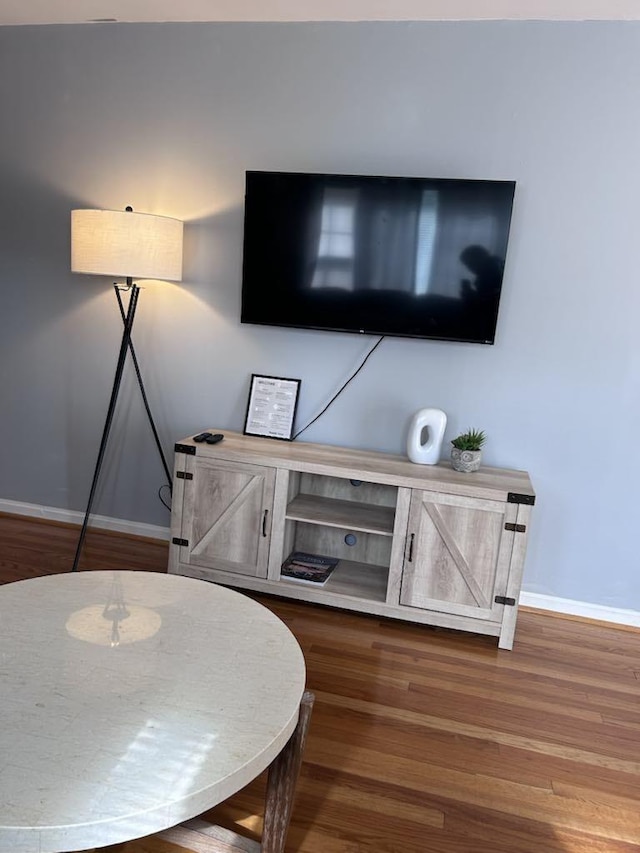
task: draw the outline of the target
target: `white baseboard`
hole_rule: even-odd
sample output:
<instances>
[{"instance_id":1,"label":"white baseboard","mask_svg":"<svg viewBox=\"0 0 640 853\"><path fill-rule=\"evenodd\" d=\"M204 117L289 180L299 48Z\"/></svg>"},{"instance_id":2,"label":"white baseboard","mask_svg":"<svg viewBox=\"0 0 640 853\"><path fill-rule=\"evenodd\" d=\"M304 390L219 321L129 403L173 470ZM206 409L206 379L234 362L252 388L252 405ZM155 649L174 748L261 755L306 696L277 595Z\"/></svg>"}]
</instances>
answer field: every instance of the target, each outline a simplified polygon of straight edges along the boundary
<instances>
[{"instance_id":1,"label":"white baseboard","mask_svg":"<svg viewBox=\"0 0 640 853\"><path fill-rule=\"evenodd\" d=\"M553 612L634 627L640 627L640 612L595 604L522 591L519 600L520 605ZM28 516L81 525L84 513L62 509L0 499L0 512ZM169 528L103 516L91 515L91 526L103 529L167 541L170 535Z\"/></svg>"},{"instance_id":2,"label":"white baseboard","mask_svg":"<svg viewBox=\"0 0 640 853\"><path fill-rule=\"evenodd\" d=\"M551 611L566 615L571 615L584 618L634 627L640 627L640 611L612 607L533 593L524 592L520 593L519 602L520 606L526 606L538 609Z\"/></svg>"},{"instance_id":3,"label":"white baseboard","mask_svg":"<svg viewBox=\"0 0 640 853\"><path fill-rule=\"evenodd\" d=\"M8 500L0 498L0 512L27 516L61 522L82 525L84 513L75 511ZM98 515L92 515L90 521L92 527L161 540L169 540L169 528L154 525Z\"/></svg>"}]
</instances>

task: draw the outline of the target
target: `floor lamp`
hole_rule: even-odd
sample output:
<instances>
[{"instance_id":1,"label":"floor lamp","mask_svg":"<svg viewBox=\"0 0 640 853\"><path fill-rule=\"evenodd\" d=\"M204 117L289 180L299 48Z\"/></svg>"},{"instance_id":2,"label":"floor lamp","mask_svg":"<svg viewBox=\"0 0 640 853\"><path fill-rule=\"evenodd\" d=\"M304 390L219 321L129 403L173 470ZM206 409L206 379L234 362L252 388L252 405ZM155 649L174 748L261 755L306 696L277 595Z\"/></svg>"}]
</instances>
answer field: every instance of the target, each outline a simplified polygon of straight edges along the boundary
<instances>
[{"instance_id":1,"label":"floor lamp","mask_svg":"<svg viewBox=\"0 0 640 853\"><path fill-rule=\"evenodd\" d=\"M128 206L125 211L80 209L71 211L71 268L73 272L123 278L126 284L113 283L123 324L123 331L112 389L89 496L73 564L72 571L77 570L115 411L127 354L130 353L148 419L169 484L171 476L149 405L131 336L140 290L133 280L152 279L180 282L182 273L182 253L183 223L173 218L136 213ZM130 293L126 310L122 299L122 292Z\"/></svg>"}]
</instances>

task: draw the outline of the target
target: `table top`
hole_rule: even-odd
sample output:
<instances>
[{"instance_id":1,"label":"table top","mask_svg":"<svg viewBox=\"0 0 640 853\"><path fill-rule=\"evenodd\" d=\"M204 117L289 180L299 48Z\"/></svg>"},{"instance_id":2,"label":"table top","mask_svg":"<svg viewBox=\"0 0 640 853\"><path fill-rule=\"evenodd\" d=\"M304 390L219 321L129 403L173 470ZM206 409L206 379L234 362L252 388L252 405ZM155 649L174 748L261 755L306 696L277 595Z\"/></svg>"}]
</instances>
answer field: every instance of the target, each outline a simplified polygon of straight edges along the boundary
<instances>
[{"instance_id":1,"label":"table top","mask_svg":"<svg viewBox=\"0 0 640 853\"><path fill-rule=\"evenodd\" d=\"M103 846L147 835L189 819L231 796L269 766L293 733L305 684L305 665L300 647L288 628L265 607L237 592L207 582L175 575L126 571L94 571L47 576L0 586L0 847L1 853L52 853Z\"/></svg>"}]
</instances>

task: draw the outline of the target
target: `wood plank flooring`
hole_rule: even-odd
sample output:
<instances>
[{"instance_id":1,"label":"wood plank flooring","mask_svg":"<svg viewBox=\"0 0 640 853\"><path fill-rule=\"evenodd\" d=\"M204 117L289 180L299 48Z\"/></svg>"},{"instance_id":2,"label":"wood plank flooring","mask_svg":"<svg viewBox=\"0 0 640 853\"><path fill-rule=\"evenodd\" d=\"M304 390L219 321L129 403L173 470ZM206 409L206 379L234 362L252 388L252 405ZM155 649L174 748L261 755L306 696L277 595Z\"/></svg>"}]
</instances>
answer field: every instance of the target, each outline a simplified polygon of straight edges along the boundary
<instances>
[{"instance_id":1,"label":"wood plank flooring","mask_svg":"<svg viewBox=\"0 0 640 853\"><path fill-rule=\"evenodd\" d=\"M302 646L308 666L308 686L317 696L287 849L291 853L595 853L640 853L640 631L522 610L513 652L497 650L496 639L400 623L255 595L288 624ZM0 514L0 583L70 569L78 529ZM90 530L83 567L165 571L167 544ZM256 836L261 829L263 778L203 817ZM110 853L179 853L180 848L151 838L109 848Z\"/></svg>"}]
</instances>

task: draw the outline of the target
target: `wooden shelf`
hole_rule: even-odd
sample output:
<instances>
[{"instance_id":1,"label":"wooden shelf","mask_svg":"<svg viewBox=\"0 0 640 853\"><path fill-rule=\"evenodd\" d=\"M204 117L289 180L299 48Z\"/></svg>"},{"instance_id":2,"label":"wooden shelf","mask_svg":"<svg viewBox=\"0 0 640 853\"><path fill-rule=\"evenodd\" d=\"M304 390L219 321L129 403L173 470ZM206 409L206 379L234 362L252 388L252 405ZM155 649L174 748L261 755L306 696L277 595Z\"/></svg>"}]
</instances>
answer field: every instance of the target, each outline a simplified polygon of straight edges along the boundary
<instances>
[{"instance_id":1,"label":"wooden shelf","mask_svg":"<svg viewBox=\"0 0 640 853\"><path fill-rule=\"evenodd\" d=\"M287 506L286 519L332 527L382 535L392 537L395 511L392 507L370 505L312 495L299 494Z\"/></svg>"},{"instance_id":2,"label":"wooden shelf","mask_svg":"<svg viewBox=\"0 0 640 853\"><path fill-rule=\"evenodd\" d=\"M389 571L387 567L356 562L341 559L327 582L323 586L306 583L301 583L281 576L280 583L298 588L303 586L306 591L312 591L324 593L331 593L368 600L375 602L385 602Z\"/></svg>"}]
</instances>

